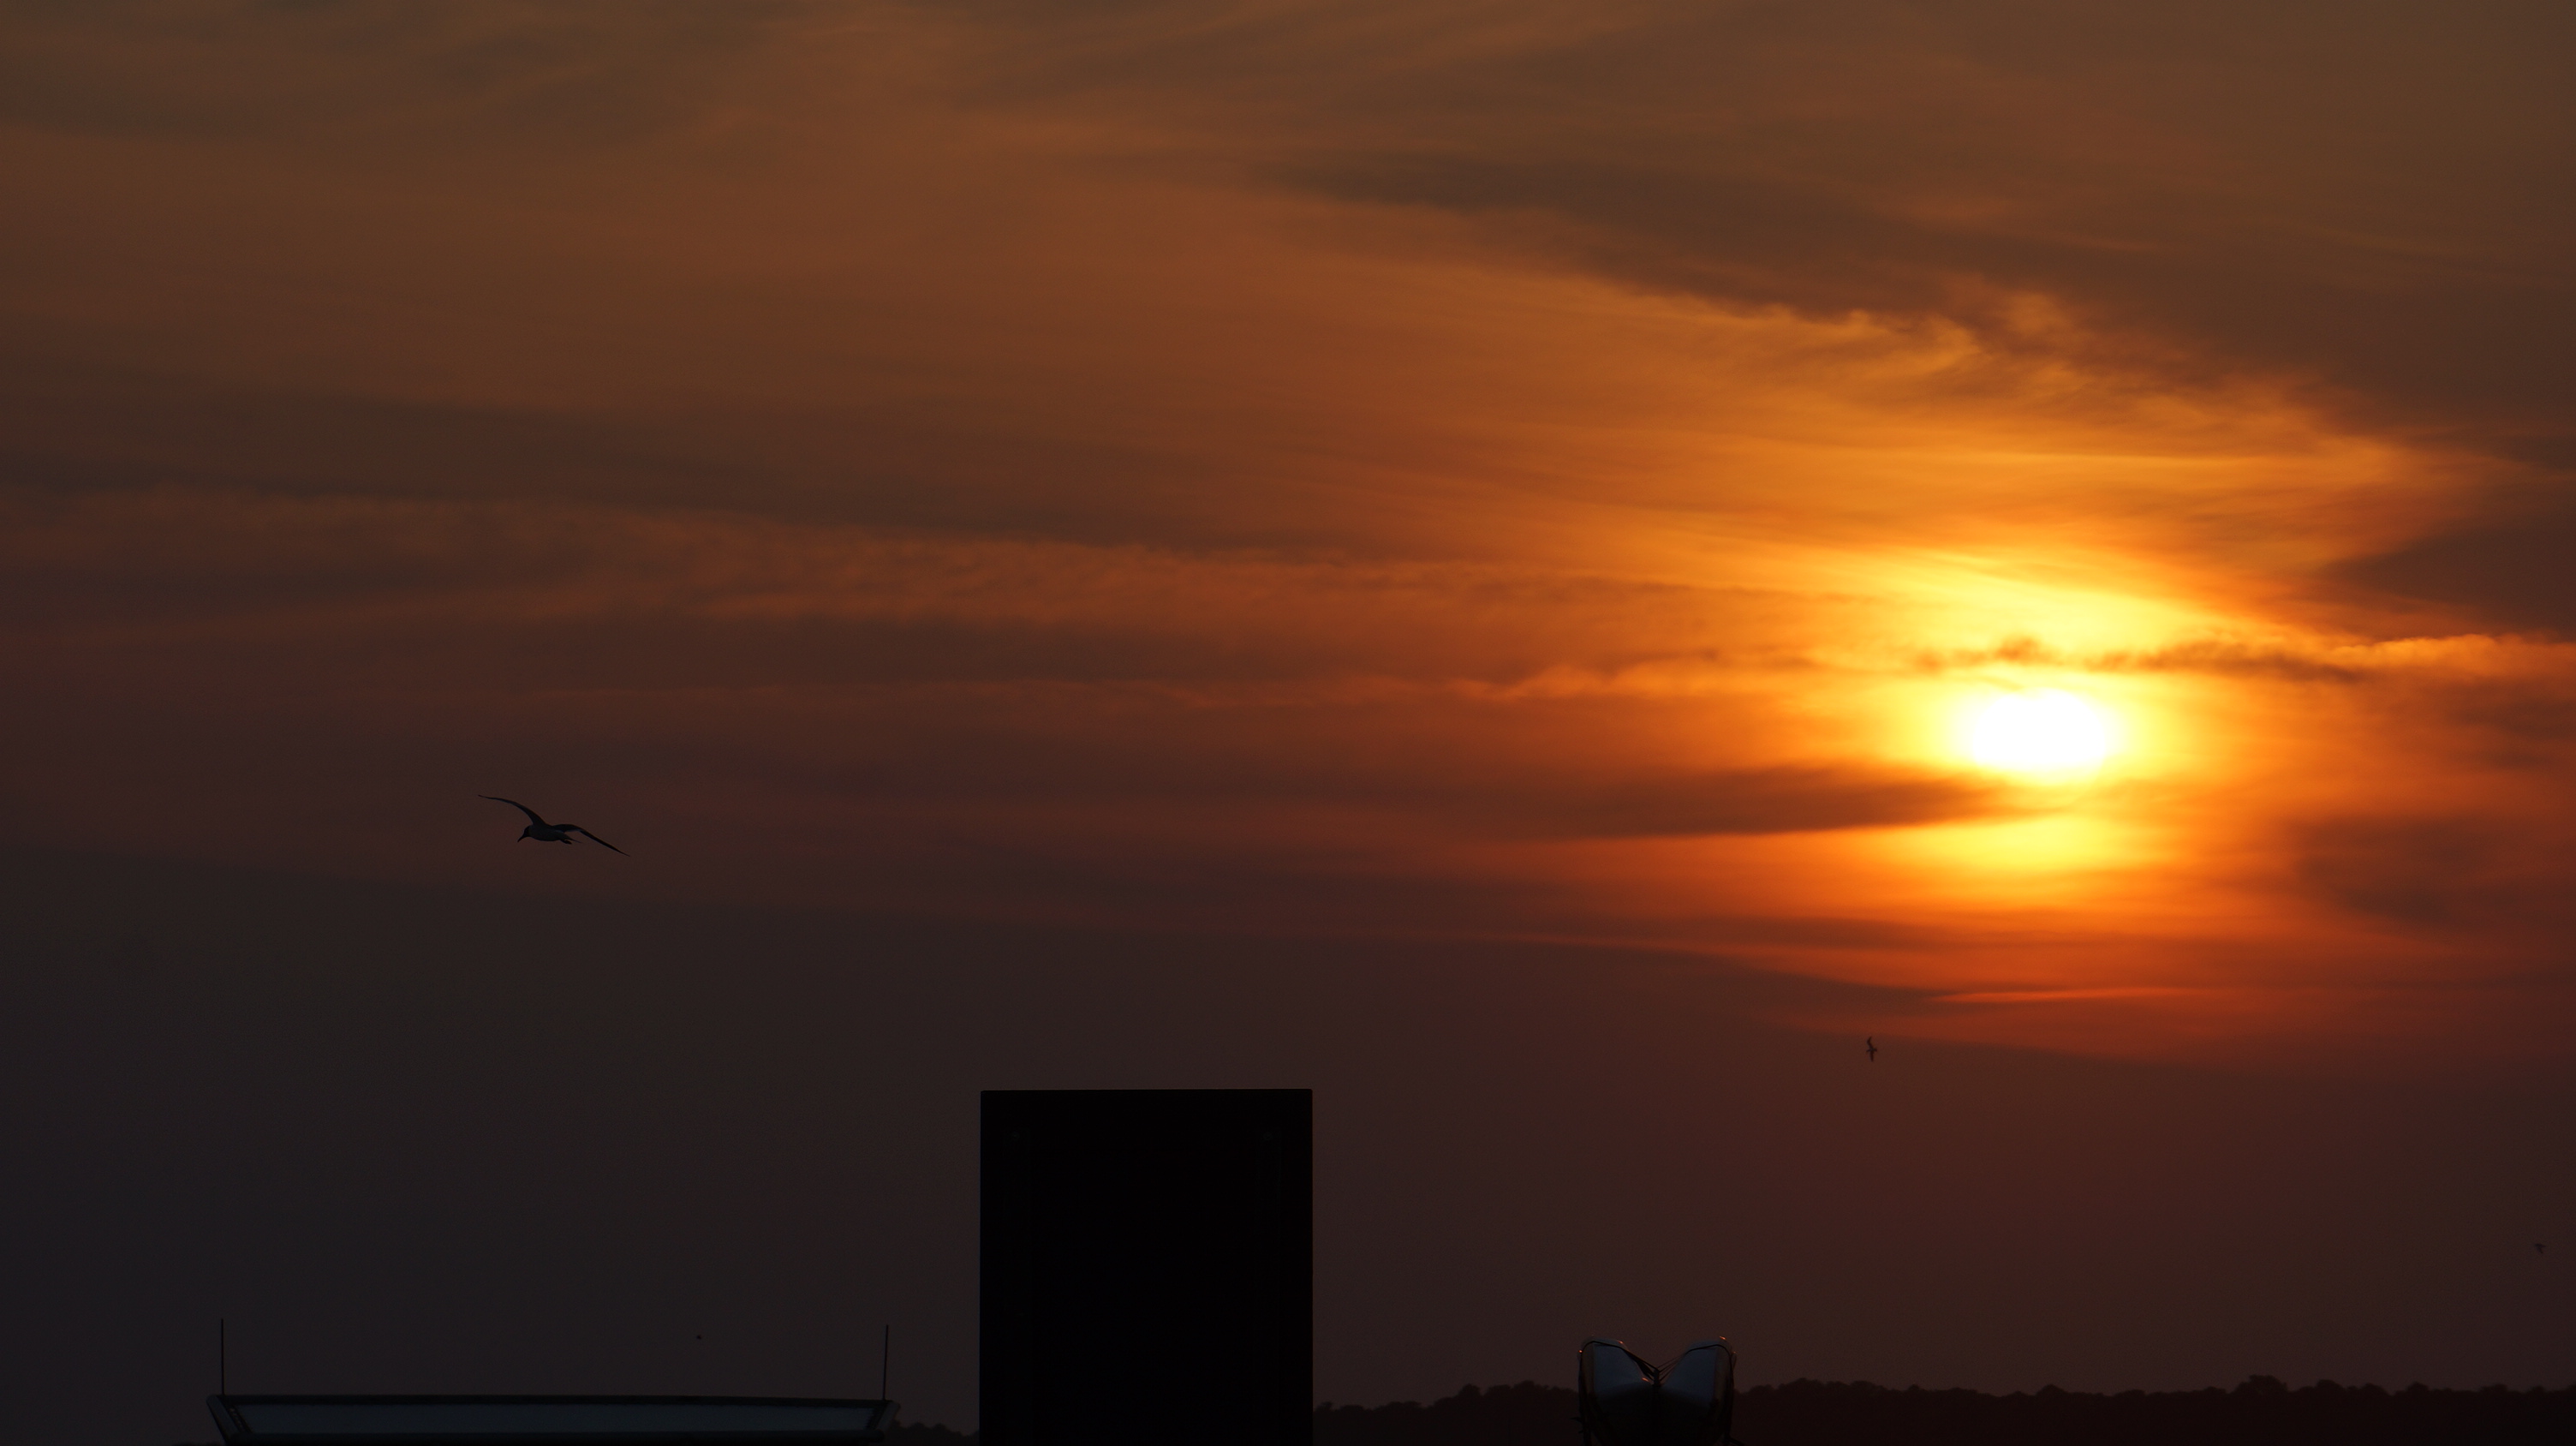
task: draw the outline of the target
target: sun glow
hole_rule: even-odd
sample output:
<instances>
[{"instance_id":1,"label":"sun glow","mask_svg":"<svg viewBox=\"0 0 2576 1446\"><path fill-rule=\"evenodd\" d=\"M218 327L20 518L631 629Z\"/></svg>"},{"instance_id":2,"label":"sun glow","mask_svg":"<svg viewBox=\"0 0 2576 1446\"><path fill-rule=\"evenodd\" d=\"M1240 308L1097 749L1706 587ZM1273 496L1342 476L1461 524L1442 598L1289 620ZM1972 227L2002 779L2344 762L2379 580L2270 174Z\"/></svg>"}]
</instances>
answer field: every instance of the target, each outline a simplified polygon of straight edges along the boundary
<instances>
[{"instance_id":1,"label":"sun glow","mask_svg":"<svg viewBox=\"0 0 2576 1446\"><path fill-rule=\"evenodd\" d=\"M2088 771L2099 766L2111 751L2111 733L2101 713L2077 696L2057 689L2009 694L1992 702L1977 716L1968 739L1970 755L1980 766L2023 774L2060 775Z\"/></svg>"}]
</instances>

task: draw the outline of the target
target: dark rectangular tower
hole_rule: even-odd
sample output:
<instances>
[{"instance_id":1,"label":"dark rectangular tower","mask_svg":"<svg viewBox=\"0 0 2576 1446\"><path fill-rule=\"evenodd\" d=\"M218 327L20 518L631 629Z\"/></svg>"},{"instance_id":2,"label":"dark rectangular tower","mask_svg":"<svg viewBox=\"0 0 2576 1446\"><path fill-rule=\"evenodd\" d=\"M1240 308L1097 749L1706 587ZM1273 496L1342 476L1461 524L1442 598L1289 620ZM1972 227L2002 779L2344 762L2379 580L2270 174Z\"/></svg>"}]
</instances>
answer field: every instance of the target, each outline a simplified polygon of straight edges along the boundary
<instances>
[{"instance_id":1,"label":"dark rectangular tower","mask_svg":"<svg viewBox=\"0 0 2576 1446\"><path fill-rule=\"evenodd\" d=\"M982 1097L981 1440L987 1446L1305 1446L1312 1437L1312 1094L1305 1090L1176 1090L1170 1091L986 1091Z\"/></svg>"}]
</instances>

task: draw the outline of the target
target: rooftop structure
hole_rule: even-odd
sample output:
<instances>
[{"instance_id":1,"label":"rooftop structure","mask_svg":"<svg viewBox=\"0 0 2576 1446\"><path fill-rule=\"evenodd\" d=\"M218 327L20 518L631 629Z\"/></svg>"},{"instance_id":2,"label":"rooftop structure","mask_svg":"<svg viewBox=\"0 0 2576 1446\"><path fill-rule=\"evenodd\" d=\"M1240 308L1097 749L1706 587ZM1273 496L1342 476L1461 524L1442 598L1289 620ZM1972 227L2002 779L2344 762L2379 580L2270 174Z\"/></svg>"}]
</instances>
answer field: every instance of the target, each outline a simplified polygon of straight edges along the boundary
<instances>
[{"instance_id":1,"label":"rooftop structure","mask_svg":"<svg viewBox=\"0 0 2576 1446\"><path fill-rule=\"evenodd\" d=\"M208 1397L208 1406L227 1446L648 1446L684 1446L688 1443L769 1443L773 1446L869 1446L883 1441L897 1403L866 1399L687 1396L326 1395L224 1395Z\"/></svg>"}]
</instances>

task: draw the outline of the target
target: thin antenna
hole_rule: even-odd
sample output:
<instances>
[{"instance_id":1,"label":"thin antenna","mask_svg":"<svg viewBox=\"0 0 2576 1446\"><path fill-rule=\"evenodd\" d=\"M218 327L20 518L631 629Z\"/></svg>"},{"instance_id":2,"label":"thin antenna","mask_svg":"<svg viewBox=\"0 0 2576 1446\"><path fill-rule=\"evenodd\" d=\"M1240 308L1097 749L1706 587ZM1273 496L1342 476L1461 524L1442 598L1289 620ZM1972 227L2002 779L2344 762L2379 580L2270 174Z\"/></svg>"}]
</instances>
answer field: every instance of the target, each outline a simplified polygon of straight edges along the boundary
<instances>
[{"instance_id":1,"label":"thin antenna","mask_svg":"<svg viewBox=\"0 0 2576 1446\"><path fill-rule=\"evenodd\" d=\"M227 1322L219 1316L219 1394L228 1395L228 1341Z\"/></svg>"},{"instance_id":2,"label":"thin antenna","mask_svg":"<svg viewBox=\"0 0 2576 1446\"><path fill-rule=\"evenodd\" d=\"M890 1377L890 1352L891 1326L888 1322L884 1327L884 1331L881 1346L880 1401L890 1399L888 1392L888 1385Z\"/></svg>"}]
</instances>

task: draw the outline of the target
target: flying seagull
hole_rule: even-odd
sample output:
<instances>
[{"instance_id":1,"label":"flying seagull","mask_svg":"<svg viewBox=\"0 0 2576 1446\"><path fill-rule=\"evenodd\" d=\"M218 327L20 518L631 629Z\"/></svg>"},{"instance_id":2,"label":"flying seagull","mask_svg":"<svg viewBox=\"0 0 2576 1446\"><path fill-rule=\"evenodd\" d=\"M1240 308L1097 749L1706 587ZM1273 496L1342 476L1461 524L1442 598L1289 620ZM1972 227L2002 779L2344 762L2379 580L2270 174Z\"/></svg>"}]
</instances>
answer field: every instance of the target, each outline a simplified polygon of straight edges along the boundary
<instances>
[{"instance_id":1,"label":"flying seagull","mask_svg":"<svg viewBox=\"0 0 2576 1446\"><path fill-rule=\"evenodd\" d=\"M1879 1052L1879 1048L1875 1045L1874 1037L1866 1037L1865 1046L1869 1062L1874 1064L1876 1056Z\"/></svg>"},{"instance_id":2,"label":"flying seagull","mask_svg":"<svg viewBox=\"0 0 2576 1446\"><path fill-rule=\"evenodd\" d=\"M526 805L513 800L490 795L481 795L485 799L507 803L525 813L530 822L520 836L520 841L531 839L568 844L572 843L571 835L578 834L623 855L623 850L578 825L568 824L551 824Z\"/></svg>"}]
</instances>

